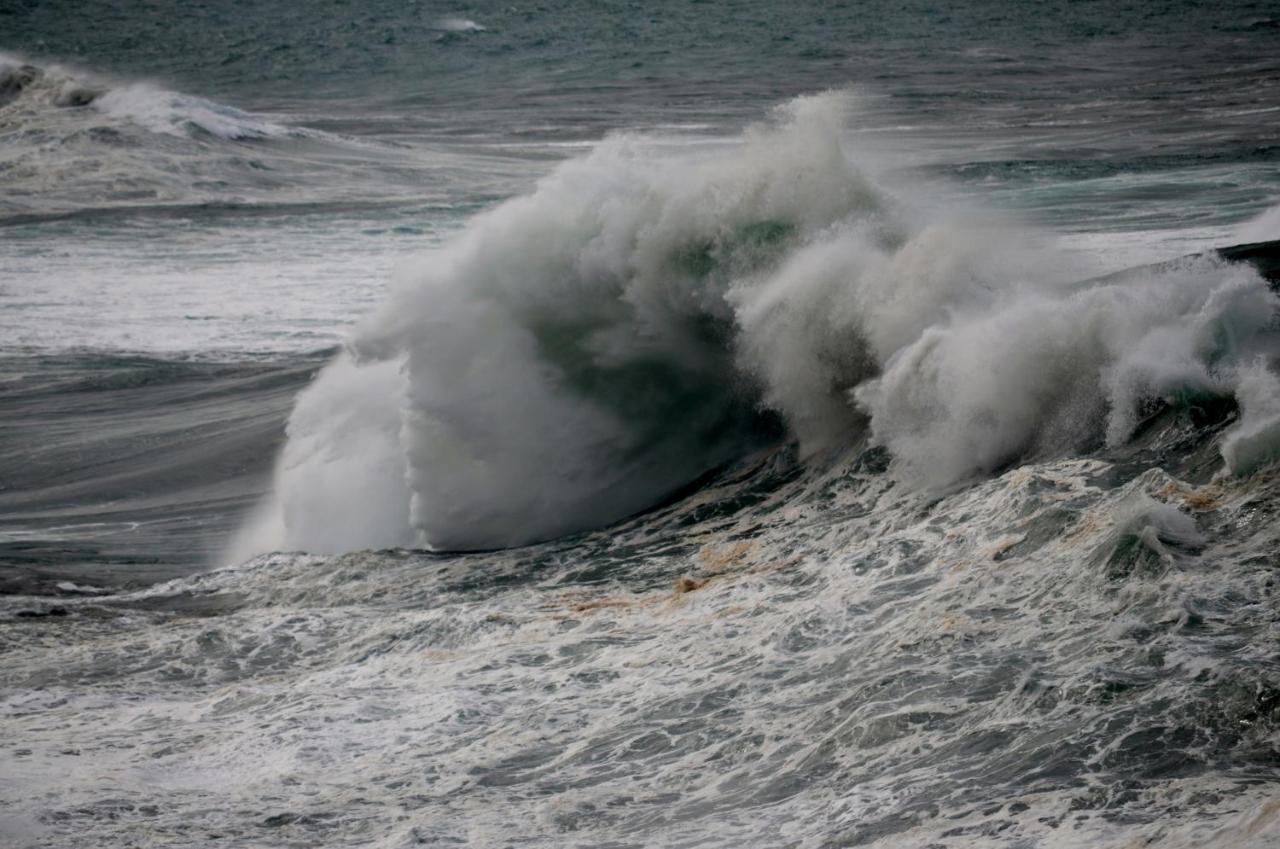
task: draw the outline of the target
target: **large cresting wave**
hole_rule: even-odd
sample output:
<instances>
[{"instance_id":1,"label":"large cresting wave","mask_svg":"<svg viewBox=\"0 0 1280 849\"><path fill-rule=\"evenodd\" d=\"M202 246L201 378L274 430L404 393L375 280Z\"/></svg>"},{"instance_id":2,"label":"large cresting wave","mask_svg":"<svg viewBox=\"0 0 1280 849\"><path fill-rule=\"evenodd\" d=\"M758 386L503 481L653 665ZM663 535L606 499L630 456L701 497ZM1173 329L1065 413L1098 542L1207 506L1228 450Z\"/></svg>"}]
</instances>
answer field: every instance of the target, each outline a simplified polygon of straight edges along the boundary
<instances>
[{"instance_id":1,"label":"large cresting wave","mask_svg":"<svg viewBox=\"0 0 1280 849\"><path fill-rule=\"evenodd\" d=\"M1275 455L1270 437L1280 431L1275 375L1277 298L1252 268L1207 257L1083 283L1092 273L1019 230L972 213L926 214L917 189L889 191L857 164L842 140L849 99L833 93L791 102L729 150L674 153L637 137L611 137L585 158L562 165L532 192L477 217L460 237L401 280L383 307L362 322L346 351L298 398L272 498L238 543L237 556L275 548L330 552L375 547L486 548L519 544L605 524L651 506L709 470L783 439L797 442L801 456L831 458L850 445L882 444L892 455L891 473L911 487L950 487L1024 459L1057 456L1123 444L1155 407L1240 397L1244 418L1223 448L1228 468L1241 473Z\"/></svg>"}]
</instances>

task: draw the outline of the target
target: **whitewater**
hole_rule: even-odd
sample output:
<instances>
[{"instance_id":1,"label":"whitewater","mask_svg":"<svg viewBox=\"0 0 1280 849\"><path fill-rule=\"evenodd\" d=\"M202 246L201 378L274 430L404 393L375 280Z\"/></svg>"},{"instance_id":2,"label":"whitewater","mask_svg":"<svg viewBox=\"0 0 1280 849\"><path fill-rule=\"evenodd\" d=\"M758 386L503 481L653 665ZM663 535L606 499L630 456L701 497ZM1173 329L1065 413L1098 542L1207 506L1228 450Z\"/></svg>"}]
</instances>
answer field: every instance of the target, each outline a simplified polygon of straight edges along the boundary
<instances>
[{"instance_id":1,"label":"whitewater","mask_svg":"<svg viewBox=\"0 0 1280 849\"><path fill-rule=\"evenodd\" d=\"M1022 14L990 3L946 14L925 6L778 10L657 4L646 16L559 0L536 12L494 4L307 4L269 20L232 4L110 8L15 7L0 61L0 844L22 847L561 846L606 847L1272 847L1280 838L1280 185L1273 13L1256 4L1124 6L1104 25L1073 8Z\"/></svg>"},{"instance_id":2,"label":"whitewater","mask_svg":"<svg viewBox=\"0 0 1280 849\"><path fill-rule=\"evenodd\" d=\"M1122 446L1155 405L1231 397L1248 380L1252 411L1274 410L1266 363L1276 355L1276 298L1253 268L1203 258L1099 283L1070 284L1089 272L1052 251L1014 248L1036 239L968 213L933 221L867 179L839 143L846 98L832 93L781 107L774 126L754 128L736 151L678 158L647 152L641 139L616 138L543 180L532 194L483 215L395 289L387 302L356 328L343 355L298 399L270 507L257 549L338 552L361 548L424 546L449 550L508 547L597 527L646 509L709 471L789 434L805 457L857 442L864 432L892 453L894 477L917 488L944 488L1027 458L1065 456L1099 445ZM1257 411L1222 448L1237 471L1248 472L1275 456L1280 444L1255 446L1246 462L1235 446L1250 431L1272 431L1280 421Z\"/></svg>"}]
</instances>

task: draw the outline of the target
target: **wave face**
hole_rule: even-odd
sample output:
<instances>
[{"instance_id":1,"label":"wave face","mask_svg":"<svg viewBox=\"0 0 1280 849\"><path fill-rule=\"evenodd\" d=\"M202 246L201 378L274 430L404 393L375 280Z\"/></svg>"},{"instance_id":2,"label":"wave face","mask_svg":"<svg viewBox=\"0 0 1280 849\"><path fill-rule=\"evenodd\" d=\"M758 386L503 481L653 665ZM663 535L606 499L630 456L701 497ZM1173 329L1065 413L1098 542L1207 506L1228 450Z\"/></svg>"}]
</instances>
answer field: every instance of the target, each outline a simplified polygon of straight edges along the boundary
<instances>
[{"instance_id":1,"label":"wave face","mask_svg":"<svg viewBox=\"0 0 1280 849\"><path fill-rule=\"evenodd\" d=\"M1251 433L1270 433L1275 421L1265 361L1277 353L1277 299L1253 267L1206 257L1079 284L1086 269L1016 230L973 215L924 215L903 191L891 194L855 163L841 141L848 100L836 94L793 101L728 152L672 156L638 138L618 137L556 170L531 193L481 216L456 240L413 271L355 334L346 353L304 393L291 420L273 503L240 550L302 549L329 552L403 544L465 550L510 546L603 525L647 508L708 471L784 438L796 440L802 457L828 456L869 440L890 450L894 478L915 488L944 489L1027 459L1062 457L1125 444L1145 418L1161 407L1184 408L1237 396L1263 420L1242 425Z\"/></svg>"}]
</instances>

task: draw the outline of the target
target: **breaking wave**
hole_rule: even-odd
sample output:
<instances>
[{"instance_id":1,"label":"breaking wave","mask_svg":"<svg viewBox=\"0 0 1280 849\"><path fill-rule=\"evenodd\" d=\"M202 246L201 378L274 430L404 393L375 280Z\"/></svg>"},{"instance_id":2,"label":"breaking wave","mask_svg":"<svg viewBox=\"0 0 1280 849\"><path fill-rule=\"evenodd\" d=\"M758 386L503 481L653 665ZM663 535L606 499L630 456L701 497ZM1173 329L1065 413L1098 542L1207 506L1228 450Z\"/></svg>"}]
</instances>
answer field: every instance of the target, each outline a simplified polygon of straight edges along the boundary
<instances>
[{"instance_id":1,"label":"breaking wave","mask_svg":"<svg viewBox=\"0 0 1280 849\"><path fill-rule=\"evenodd\" d=\"M318 135L315 131L284 125L260 116L203 98L171 91L147 82L118 83L96 75L56 65L40 66L0 53L0 107L12 112L52 108L65 109L89 108L102 115L132 123L151 132L173 135L207 135L227 140L243 140L311 136Z\"/></svg>"},{"instance_id":2,"label":"breaking wave","mask_svg":"<svg viewBox=\"0 0 1280 849\"><path fill-rule=\"evenodd\" d=\"M105 209L137 209L160 205L243 204L305 204L322 195L315 186L326 187L325 200L366 199L370 177L379 177L379 165L386 163L396 180L379 187L378 203L394 197L405 181L405 170L426 166L392 148L293 124L280 117L262 115L144 81L129 81L50 63L35 64L0 53L0 217L58 215ZM361 157L351 157L352 148L359 148ZM358 172L366 188L352 178Z\"/></svg>"},{"instance_id":3,"label":"breaking wave","mask_svg":"<svg viewBox=\"0 0 1280 849\"><path fill-rule=\"evenodd\" d=\"M891 474L908 487L947 489L1024 460L1066 456L1124 444L1153 412L1222 400L1243 405L1244 419L1222 446L1228 469L1243 473L1274 453L1280 421L1275 374L1277 299L1253 267L1206 256L1099 279L1028 231L967 210L925 214L914 189L885 186L845 148L849 98L832 93L790 102L731 149L673 154L635 136L609 138L585 158L563 164L532 191L477 217L463 234L400 281L383 307L364 320L344 353L299 397L276 476L275 496L238 542L236 556L272 549L342 550L399 546L463 549L509 546L599 526L650 507L710 470L781 442L795 442L802 456L820 463L871 443L889 449Z\"/></svg>"}]
</instances>

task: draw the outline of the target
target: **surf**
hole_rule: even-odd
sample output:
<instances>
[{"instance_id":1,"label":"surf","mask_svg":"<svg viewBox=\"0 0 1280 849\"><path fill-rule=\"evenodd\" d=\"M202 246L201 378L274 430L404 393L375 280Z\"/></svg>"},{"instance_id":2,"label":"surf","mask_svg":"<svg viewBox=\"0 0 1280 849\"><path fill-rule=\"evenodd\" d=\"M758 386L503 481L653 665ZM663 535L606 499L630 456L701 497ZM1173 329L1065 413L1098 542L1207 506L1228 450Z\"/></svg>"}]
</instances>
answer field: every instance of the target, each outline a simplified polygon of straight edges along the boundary
<instances>
[{"instance_id":1,"label":"surf","mask_svg":"<svg viewBox=\"0 0 1280 849\"><path fill-rule=\"evenodd\" d=\"M585 157L562 164L531 191L477 216L457 238L402 276L383 306L362 320L342 353L297 400L275 476L274 495L235 545L237 556L278 549L329 552L398 546L461 550L515 546L605 525L653 506L709 471L770 446L793 443L801 457L825 461L867 444L888 449L890 474L905 487L941 491L1026 461L1072 456L1124 445L1158 405L1189 408L1207 398L1248 399L1250 434L1272 434L1270 369L1277 352L1277 297L1256 267L1214 254L1100 279L1028 227L972 209L930 210L917 186L890 186L847 145L845 129L856 116L850 95L838 92L790 101L725 150L671 152L633 135L611 136Z\"/></svg>"}]
</instances>

